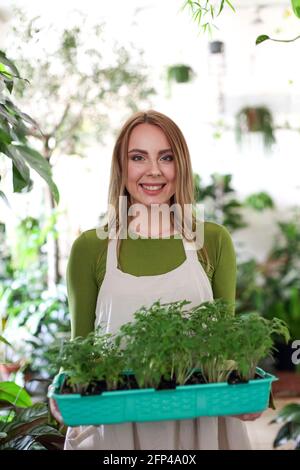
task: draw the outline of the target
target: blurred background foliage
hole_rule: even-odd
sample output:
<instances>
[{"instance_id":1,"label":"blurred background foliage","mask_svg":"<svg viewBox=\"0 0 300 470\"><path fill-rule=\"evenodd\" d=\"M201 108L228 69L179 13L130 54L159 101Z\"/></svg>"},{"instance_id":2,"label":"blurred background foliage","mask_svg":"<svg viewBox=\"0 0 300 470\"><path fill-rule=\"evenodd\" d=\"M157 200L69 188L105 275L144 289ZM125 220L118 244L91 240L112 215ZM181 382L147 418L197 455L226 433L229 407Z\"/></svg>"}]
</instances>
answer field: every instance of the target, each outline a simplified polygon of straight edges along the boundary
<instances>
[{"instance_id":1,"label":"blurred background foliage","mask_svg":"<svg viewBox=\"0 0 300 470\"><path fill-rule=\"evenodd\" d=\"M11 184L13 192L32 194L34 200L32 170L36 171L48 184L44 189L46 197L41 197L41 214L19 217L13 235L5 221L0 221L0 333L1 373L3 380L0 384L0 449L62 449L63 431L47 413L46 400L47 387L52 379L45 354L50 345L70 336L70 322L58 224L67 215L56 207L59 200L58 189L52 179L52 171L64 155L73 161L76 157L85 158L85 150L92 140L104 143L107 136L116 135L111 116L118 114L125 117L131 112L148 106L149 100L156 92L143 58L143 52L135 44L130 50L116 42L111 48L108 61L105 24L90 27L89 18L77 12L73 21L71 17L68 26L59 29L56 25L44 23L41 17L29 17L19 8L13 12L12 30L6 51L0 53L0 153L12 167ZM236 314L256 311L267 318L276 316L285 320L289 327L292 339L300 339L300 206L293 208L288 219L276 219L277 233L262 261L252 256L245 259L242 246L237 253L238 268ZM194 173L195 200L205 205L205 218L226 226L234 238L237 231L252 228L245 216L245 211L255 212L257 220L263 221L266 213L276 213L276 205L269 193L261 191L238 198L231 173L211 173L209 182L205 182L201 175ZM270 147L275 141L272 116L267 108L245 107L237 116L237 132L239 141L248 132L262 132L266 147ZM179 63L168 68L168 79L180 83L189 83L194 76L193 68L189 64ZM291 362L291 345L278 344L272 369L296 369ZM211 13L199 15L199 3L185 2L204 31L210 27L207 19L212 20L225 9L232 10L230 2L220 2L224 6L210 18ZM25 393L22 397L24 410L19 404L20 389ZM0 190L0 195L9 205L9 197ZM0 168L0 181L5 177Z\"/></svg>"}]
</instances>

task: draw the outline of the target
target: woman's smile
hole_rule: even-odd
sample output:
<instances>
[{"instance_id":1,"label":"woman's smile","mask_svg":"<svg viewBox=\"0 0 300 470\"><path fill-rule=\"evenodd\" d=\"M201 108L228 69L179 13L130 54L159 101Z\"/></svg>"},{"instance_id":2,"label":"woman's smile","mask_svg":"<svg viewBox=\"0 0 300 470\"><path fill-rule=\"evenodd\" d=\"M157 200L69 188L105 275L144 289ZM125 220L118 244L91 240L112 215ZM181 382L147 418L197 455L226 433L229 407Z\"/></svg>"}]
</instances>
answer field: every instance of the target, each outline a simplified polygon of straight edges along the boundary
<instances>
[{"instance_id":1,"label":"woman's smile","mask_svg":"<svg viewBox=\"0 0 300 470\"><path fill-rule=\"evenodd\" d=\"M146 194L152 195L156 195L161 193L166 185L166 183L160 184L150 184L140 183L139 186Z\"/></svg>"}]
</instances>

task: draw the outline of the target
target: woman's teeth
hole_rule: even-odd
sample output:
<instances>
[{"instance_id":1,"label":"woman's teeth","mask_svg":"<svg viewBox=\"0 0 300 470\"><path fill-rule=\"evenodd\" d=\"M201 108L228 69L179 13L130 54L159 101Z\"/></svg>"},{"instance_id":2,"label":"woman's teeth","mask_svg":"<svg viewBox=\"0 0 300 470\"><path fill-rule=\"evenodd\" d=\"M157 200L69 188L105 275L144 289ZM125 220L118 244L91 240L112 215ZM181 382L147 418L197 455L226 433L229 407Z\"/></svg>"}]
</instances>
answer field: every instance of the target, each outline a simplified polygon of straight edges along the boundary
<instances>
[{"instance_id":1,"label":"woman's teeth","mask_svg":"<svg viewBox=\"0 0 300 470\"><path fill-rule=\"evenodd\" d=\"M153 191L161 189L164 185L165 184L159 185L147 185L141 184L142 187L147 190L153 190Z\"/></svg>"}]
</instances>

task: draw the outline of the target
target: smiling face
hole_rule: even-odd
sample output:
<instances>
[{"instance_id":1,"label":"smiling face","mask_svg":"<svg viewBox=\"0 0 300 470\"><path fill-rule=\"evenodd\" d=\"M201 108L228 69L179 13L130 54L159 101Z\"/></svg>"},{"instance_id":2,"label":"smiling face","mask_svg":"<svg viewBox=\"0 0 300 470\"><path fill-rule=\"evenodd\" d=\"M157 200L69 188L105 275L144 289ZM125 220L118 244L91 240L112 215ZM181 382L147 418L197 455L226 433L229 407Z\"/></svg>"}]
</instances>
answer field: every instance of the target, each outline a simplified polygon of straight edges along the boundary
<instances>
[{"instance_id":1,"label":"smiling face","mask_svg":"<svg viewBox=\"0 0 300 470\"><path fill-rule=\"evenodd\" d=\"M165 134L158 126L146 123L142 123L137 125L131 132L128 144L128 154L127 158L128 164L128 171L127 175L126 188L130 195L132 203L140 203L149 206L152 204L161 204L165 203L170 204L170 199L175 193L176 176L174 156L169 143Z\"/></svg>"}]
</instances>

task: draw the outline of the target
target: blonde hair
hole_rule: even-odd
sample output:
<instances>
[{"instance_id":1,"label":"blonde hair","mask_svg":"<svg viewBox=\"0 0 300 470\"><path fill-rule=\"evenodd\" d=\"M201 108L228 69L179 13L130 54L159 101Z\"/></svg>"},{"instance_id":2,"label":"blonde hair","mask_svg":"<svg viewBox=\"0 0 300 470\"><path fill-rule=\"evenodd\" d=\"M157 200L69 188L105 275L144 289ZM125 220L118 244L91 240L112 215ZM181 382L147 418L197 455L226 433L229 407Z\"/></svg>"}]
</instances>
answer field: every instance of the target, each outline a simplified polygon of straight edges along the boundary
<instances>
[{"instance_id":1,"label":"blonde hair","mask_svg":"<svg viewBox=\"0 0 300 470\"><path fill-rule=\"evenodd\" d=\"M195 206L194 191L194 183L190 155L186 141L181 131L174 121L165 115L154 110L135 112L125 123L119 133L113 151L110 176L108 202L114 209L114 220L109 220L104 229L109 231L110 224L115 224L117 235L122 229L119 218L119 196L127 196L130 201L130 195L126 189L127 173L128 145L131 132L137 125L145 123L157 126L163 131L168 140L174 156L176 172L176 187L174 196L172 196L171 205L174 203L180 205L183 214L184 204L190 204ZM204 245L198 252L202 261L209 267L209 260L207 252ZM194 232L196 225L196 216L193 211L192 218L192 229ZM118 236L117 245L117 258L119 259L121 240ZM188 239L182 223L181 227L177 227L184 237ZM176 224L176 219L175 222L171 212L172 222Z\"/></svg>"}]
</instances>

